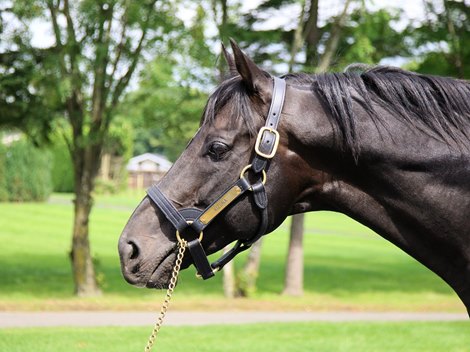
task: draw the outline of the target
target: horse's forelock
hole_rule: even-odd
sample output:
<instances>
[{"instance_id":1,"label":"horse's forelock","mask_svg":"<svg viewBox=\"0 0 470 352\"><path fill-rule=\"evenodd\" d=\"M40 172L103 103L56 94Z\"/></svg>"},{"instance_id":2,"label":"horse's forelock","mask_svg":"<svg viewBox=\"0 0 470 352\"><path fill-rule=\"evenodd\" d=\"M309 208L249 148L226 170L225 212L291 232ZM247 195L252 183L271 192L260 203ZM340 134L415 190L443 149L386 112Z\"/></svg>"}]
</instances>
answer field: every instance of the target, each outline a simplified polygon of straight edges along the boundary
<instances>
[{"instance_id":1,"label":"horse's forelock","mask_svg":"<svg viewBox=\"0 0 470 352\"><path fill-rule=\"evenodd\" d=\"M221 83L210 96L206 105L203 116L202 115L201 125L213 123L216 119L220 118L221 109L228 108L230 122L235 123L240 119L243 119L251 135L255 135L256 131L257 121L255 121L255 115L252 108L252 102L246 88L239 75L228 79Z\"/></svg>"}]
</instances>

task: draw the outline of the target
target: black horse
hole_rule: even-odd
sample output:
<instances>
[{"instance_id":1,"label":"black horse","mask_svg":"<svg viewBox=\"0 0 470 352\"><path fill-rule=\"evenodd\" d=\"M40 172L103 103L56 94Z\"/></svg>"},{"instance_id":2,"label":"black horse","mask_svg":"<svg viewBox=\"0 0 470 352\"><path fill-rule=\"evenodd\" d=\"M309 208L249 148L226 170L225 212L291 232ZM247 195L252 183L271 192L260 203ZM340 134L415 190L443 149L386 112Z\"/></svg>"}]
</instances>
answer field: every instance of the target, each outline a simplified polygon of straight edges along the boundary
<instances>
[{"instance_id":1,"label":"black horse","mask_svg":"<svg viewBox=\"0 0 470 352\"><path fill-rule=\"evenodd\" d=\"M208 100L198 132L169 172L136 209L120 237L119 247L123 276L131 284L153 288L167 287L176 256L175 227L195 246L184 258L183 268L193 263L210 278L212 269L221 267L237 253L249 247L259 236L272 231L289 215L316 210L331 210L343 213L366 225L432 270L451 286L470 311L470 84L465 81L412 73L395 68L381 67L322 75L288 74L281 79L273 77L258 67L232 41L233 57L225 52L232 76L221 84ZM238 241L231 253L208 268L204 253L214 253L233 241ZM196 239L204 229L203 238Z\"/></svg>"}]
</instances>

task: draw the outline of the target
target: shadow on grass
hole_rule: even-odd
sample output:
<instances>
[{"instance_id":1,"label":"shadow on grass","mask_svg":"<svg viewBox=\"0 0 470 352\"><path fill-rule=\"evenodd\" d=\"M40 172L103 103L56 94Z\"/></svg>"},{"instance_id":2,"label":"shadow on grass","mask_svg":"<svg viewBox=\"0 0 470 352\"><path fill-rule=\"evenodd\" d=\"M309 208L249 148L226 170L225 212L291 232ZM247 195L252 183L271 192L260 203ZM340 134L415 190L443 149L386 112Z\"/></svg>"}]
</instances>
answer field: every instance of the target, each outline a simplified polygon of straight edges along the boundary
<instances>
[{"instance_id":1,"label":"shadow on grass","mask_svg":"<svg viewBox=\"0 0 470 352\"><path fill-rule=\"evenodd\" d=\"M343 297L369 293L378 295L398 291L404 293L419 293L452 294L452 290L434 274L419 264L411 261L383 264L371 261L343 260L339 263L333 258L320 260L307 260L305 264L305 291ZM32 295L37 298L67 298L73 294L73 284L70 263L65 253L63 256L51 255L29 255L25 257L0 257L0 295L6 297ZM117 258L102 257L97 267L98 275L105 293L134 297L150 294L150 290L137 289L125 282L121 275ZM206 282L195 278L195 271L192 267L181 273L178 290L181 295L222 295L222 274ZM258 282L258 292L277 294L282 292L284 264L270 257L263 259Z\"/></svg>"}]
</instances>

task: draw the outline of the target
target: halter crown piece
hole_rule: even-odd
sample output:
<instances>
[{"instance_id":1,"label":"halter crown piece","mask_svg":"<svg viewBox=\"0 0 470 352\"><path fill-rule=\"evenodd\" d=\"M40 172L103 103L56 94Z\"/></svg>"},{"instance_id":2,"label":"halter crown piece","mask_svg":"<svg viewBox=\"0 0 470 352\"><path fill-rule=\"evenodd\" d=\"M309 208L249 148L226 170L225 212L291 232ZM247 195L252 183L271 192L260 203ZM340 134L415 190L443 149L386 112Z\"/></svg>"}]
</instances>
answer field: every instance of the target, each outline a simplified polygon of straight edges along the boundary
<instances>
[{"instance_id":1,"label":"halter crown piece","mask_svg":"<svg viewBox=\"0 0 470 352\"><path fill-rule=\"evenodd\" d=\"M176 230L176 236L179 241L181 236L190 231L199 235L196 239L189 241L187 245L198 274L205 280L212 276L239 253L249 248L255 242L266 233L268 222L268 213L267 208L268 202L264 185L266 181L266 170L271 160L276 153L280 138L277 130L285 98L286 82L280 78L274 77L274 83L271 103L265 125L259 130L255 145L255 155L251 163L242 170L239 178L211 204L203 210L195 208L186 208L177 210L170 200L161 192L157 185L151 186L147 191L148 196L163 213ZM218 214L247 191L251 191L255 203L261 214L261 220L256 234L251 238L238 240L234 246L211 265L201 244L203 237L203 231ZM253 184L244 176L250 169L256 180Z\"/></svg>"}]
</instances>

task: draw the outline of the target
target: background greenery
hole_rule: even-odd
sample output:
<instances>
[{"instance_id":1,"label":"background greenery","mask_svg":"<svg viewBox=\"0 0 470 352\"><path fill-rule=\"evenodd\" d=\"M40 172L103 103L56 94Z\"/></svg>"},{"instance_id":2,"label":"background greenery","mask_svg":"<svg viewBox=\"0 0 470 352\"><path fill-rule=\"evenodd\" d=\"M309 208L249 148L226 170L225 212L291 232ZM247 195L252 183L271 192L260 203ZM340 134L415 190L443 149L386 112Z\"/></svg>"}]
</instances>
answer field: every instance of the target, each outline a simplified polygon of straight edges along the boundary
<instances>
[{"instance_id":1,"label":"background greenery","mask_svg":"<svg viewBox=\"0 0 470 352\"><path fill-rule=\"evenodd\" d=\"M378 9L370 1L352 0L345 21L338 27L338 17L346 1L263 0L255 10L243 10L242 1L224 1L161 0L155 19L155 38L145 48L135 76L120 100L102 151L127 160L130 156L149 151L163 153L173 161L196 129L208 94L225 75L219 44L233 36L245 51L266 70L277 75L286 73L294 44L295 27L301 28L306 40L292 61L293 71L315 72L336 30L340 27L341 34L330 63L330 71L340 71L353 62L372 64L398 64L418 72L470 79L470 19L470 5L463 1L425 0L421 19L412 21L398 6ZM331 213L314 213L306 216L305 257L305 296L293 299L281 295L288 237L288 223L266 238L263 249L258 289L250 299L224 299L220 275L205 282L194 279L194 269L183 271L171 309L227 309L303 310L446 311L464 312L464 307L453 291L434 274L371 231L343 216ZM0 203L0 310L125 309L158 310L164 292L134 288L122 280L116 246L119 234L143 194L128 192L109 196L95 195L90 225L92 250L103 295L93 298L75 298L70 256L73 210L71 193L54 194L47 203ZM40 9L45 5L63 11L59 1L6 0L0 3L0 73L0 128L21 130L37 143L51 142L50 150L38 153L32 145L25 142L12 146L13 158L7 147L0 145L0 200L45 200L51 191L68 192L73 190L72 163L64 140L72 134L64 119L64 103L71 90L70 79L58 79L60 46L39 47L32 44L33 24L45 20ZM467 351L470 345L468 323L322 323L195 327L165 327L161 344L163 350L185 351L196 348L201 351L260 351ZM11 329L0 330L0 351L55 351L61 349L72 351L125 351L142 349L150 328L77 328ZM84 24L80 70L84 70L80 82L86 85L93 83L95 64L92 57L97 36L85 36L110 15L105 6L130 7L130 26L142 21L146 1L109 0L105 1L84 0L69 3L78 8L78 24ZM303 5L321 4L322 18L316 22L313 39L307 31L311 10L300 19L290 15ZM97 191L117 191L125 182L124 172L114 185L99 182ZM119 46L127 58L135 52L135 40L125 40ZM176 14L178 7L195 13L185 24ZM289 19L288 23L266 26L266 22L275 17ZM69 53L77 52L75 45L64 45ZM16 28L10 16L16 16L22 25ZM118 31L113 31L115 44L120 38ZM235 263L240 268L244 260L242 255ZM85 104L87 121L91 104ZM20 186L14 181L23 178Z\"/></svg>"},{"instance_id":2,"label":"background greenery","mask_svg":"<svg viewBox=\"0 0 470 352\"><path fill-rule=\"evenodd\" d=\"M241 351L252 352L262 351L279 352L309 351L324 352L385 352L467 352L470 344L470 334L468 334L468 322L435 322L433 323L312 323L266 324L231 325L196 327L164 327L158 340L155 350L179 352L196 351L201 352L218 351L237 352ZM149 328L117 328L55 328L33 329L14 329L0 330L0 350L12 352L35 351L40 352L65 350L70 351L108 352L135 351L142 350L150 333Z\"/></svg>"},{"instance_id":3,"label":"background greenery","mask_svg":"<svg viewBox=\"0 0 470 352\"><path fill-rule=\"evenodd\" d=\"M30 142L26 140L21 140L13 143L9 146L4 146L0 144L0 201L45 201L52 192L52 184L50 168L51 156L49 152L40 149L36 147Z\"/></svg>"},{"instance_id":4,"label":"background greenery","mask_svg":"<svg viewBox=\"0 0 470 352\"><path fill-rule=\"evenodd\" d=\"M365 227L342 215L330 212L309 213L306 218L305 253L305 296L296 298L281 296L288 234L288 224L284 224L277 230L265 238L262 256L258 289L250 299L227 300L223 297L221 275L207 281L195 279L193 267L182 273L171 309L193 309L206 310L225 309L306 310L362 310L449 311L464 312L464 307L453 291L438 277L401 251ZM163 295L161 291L138 289L126 283L121 277L117 247L118 237L132 211L143 195L142 192L130 192L117 195L98 196L91 217L90 225L94 259L97 266L98 277L104 293L101 297L78 299L73 294L73 285L68 257L69 253L72 212L71 194L54 194L46 204L30 203L0 203L0 226L4 245L0 259L0 310L25 309L29 310L52 309L158 309ZM236 265L241 266L245 259L237 257Z\"/></svg>"}]
</instances>

